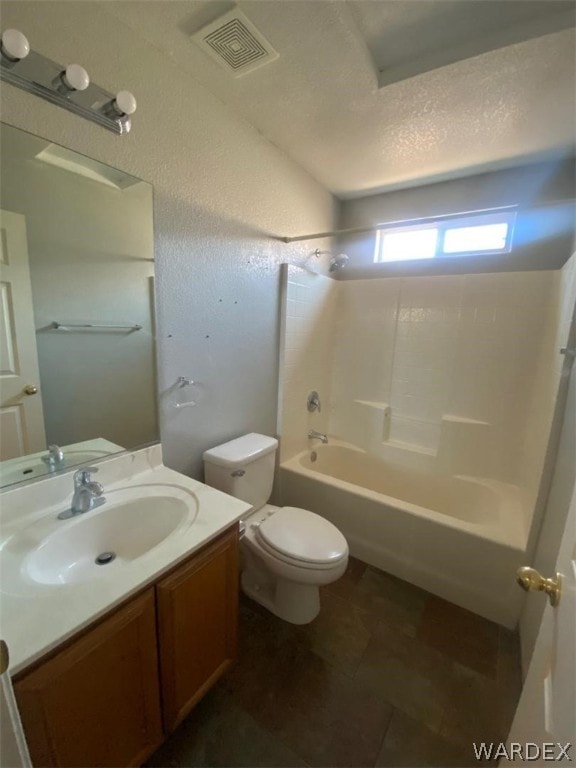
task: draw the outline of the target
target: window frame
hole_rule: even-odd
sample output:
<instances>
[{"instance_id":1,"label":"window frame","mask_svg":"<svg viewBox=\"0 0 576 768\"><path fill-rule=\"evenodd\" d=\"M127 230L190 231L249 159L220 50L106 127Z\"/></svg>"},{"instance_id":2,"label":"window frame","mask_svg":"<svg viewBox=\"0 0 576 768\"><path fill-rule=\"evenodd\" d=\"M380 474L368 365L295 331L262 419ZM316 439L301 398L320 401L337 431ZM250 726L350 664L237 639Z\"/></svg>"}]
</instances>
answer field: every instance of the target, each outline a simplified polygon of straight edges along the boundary
<instances>
[{"instance_id":1,"label":"window frame","mask_svg":"<svg viewBox=\"0 0 576 768\"><path fill-rule=\"evenodd\" d=\"M381 225L376 230L373 264L398 264L412 262L428 263L440 259L468 258L472 256L500 256L511 252L516 219L516 210L508 208L503 210L496 210L450 215L436 219L432 218L412 224L402 223L395 225ZM447 231L460 228L496 224L508 224L504 248L495 249L482 249L465 251L449 252L444 251L445 236ZM383 259L384 236L388 233L396 233L417 231L424 229L437 229L436 249L434 255L430 257L403 259Z\"/></svg>"}]
</instances>

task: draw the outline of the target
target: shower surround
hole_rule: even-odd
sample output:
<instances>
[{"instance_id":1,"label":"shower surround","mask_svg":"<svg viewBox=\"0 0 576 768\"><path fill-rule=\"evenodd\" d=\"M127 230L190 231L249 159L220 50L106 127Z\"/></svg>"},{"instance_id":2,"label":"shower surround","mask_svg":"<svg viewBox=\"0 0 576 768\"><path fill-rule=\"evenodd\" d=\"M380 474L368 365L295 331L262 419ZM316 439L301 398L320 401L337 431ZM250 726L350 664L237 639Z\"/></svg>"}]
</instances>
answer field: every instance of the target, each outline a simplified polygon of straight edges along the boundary
<instances>
[{"instance_id":1,"label":"shower surround","mask_svg":"<svg viewBox=\"0 0 576 768\"><path fill-rule=\"evenodd\" d=\"M562 364L559 347L564 346L574 301L575 257L561 271L545 271L336 281L292 267L284 267L279 413L281 445L280 491L282 503L308 507L333 521L348 538L352 554L502 624L514 626L522 597L514 582L515 569L525 561L531 527L538 524L534 512ZM310 428L327 433L338 451L328 452L306 436ZM308 413L305 400L312 389L319 391L322 412ZM311 450L317 450L317 461L311 461Z\"/></svg>"}]
</instances>

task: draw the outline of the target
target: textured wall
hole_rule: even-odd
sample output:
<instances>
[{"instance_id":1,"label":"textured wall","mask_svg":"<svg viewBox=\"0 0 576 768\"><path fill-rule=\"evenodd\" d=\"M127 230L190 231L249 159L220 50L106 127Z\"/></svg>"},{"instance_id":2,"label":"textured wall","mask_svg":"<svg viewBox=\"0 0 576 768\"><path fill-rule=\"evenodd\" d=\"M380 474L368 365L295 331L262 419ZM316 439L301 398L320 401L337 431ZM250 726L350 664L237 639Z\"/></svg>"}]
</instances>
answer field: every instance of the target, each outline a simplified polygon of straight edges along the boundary
<instances>
[{"instance_id":1,"label":"textured wall","mask_svg":"<svg viewBox=\"0 0 576 768\"><path fill-rule=\"evenodd\" d=\"M335 224L336 201L306 173L197 83L193 76L178 69L171 60L107 12L108 2L3 2L3 28L14 27L24 30L36 50L60 62L80 61L98 84L112 91L127 88L135 93L139 102L132 133L122 138L8 85L2 88L2 120L101 160L154 184L155 239L161 432L166 463L173 468L199 476L203 449L247 431L275 432L278 352L279 262L305 263L310 255L310 244L291 246L276 241L275 236L331 229ZM197 379L196 408L173 409L174 385L179 374Z\"/></svg>"}]
</instances>

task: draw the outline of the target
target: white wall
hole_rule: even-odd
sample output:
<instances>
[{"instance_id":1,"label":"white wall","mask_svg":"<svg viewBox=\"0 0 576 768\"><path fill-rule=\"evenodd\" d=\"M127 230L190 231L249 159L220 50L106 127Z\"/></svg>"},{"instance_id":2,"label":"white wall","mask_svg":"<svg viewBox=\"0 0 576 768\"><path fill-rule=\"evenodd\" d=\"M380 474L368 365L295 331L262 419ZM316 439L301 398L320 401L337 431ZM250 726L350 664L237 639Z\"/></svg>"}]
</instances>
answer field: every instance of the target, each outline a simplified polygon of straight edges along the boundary
<instances>
[{"instance_id":1,"label":"white wall","mask_svg":"<svg viewBox=\"0 0 576 768\"><path fill-rule=\"evenodd\" d=\"M139 100L131 134L120 137L31 95L5 84L0 101L2 120L110 164L154 184L154 199L161 435L166 463L175 469L200 476L202 450L247 431L275 432L278 360L279 262L305 263L310 254L310 244L285 245L275 238L334 228L336 209L334 198L300 168L169 59L107 11L108 2L47 2L4 2L2 25L24 30L35 49L59 62L78 61L87 68L95 82L111 91L128 88ZM181 410L173 409L173 387L179 374L190 376L201 383L196 392L198 407Z\"/></svg>"}]
</instances>

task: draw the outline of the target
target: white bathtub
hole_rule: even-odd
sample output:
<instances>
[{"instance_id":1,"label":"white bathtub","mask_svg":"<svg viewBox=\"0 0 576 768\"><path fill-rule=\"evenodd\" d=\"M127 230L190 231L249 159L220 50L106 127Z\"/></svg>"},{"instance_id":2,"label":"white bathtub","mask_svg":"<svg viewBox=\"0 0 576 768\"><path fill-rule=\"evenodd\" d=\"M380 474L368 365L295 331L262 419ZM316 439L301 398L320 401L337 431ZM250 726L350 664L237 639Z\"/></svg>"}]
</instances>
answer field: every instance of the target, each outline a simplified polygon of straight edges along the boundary
<instances>
[{"instance_id":1,"label":"white bathtub","mask_svg":"<svg viewBox=\"0 0 576 768\"><path fill-rule=\"evenodd\" d=\"M525 508L528 503L527 495L517 486L475 477L439 475L400 468L345 444L334 443L306 451L280 464L280 489L282 504L307 508L320 514L335 524L347 538L353 555L368 563L510 628L516 625L523 595L515 582L515 570L524 563L526 545Z\"/></svg>"}]
</instances>

